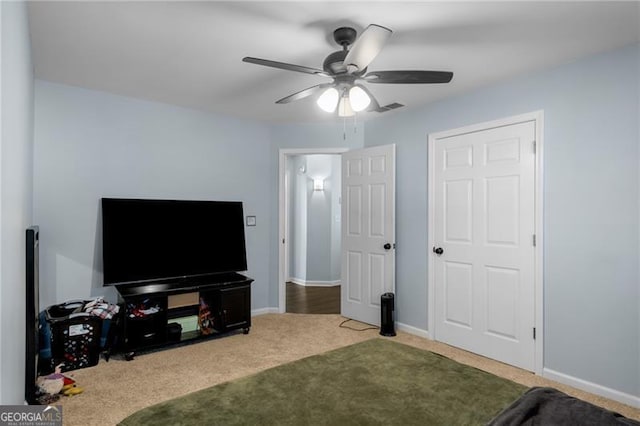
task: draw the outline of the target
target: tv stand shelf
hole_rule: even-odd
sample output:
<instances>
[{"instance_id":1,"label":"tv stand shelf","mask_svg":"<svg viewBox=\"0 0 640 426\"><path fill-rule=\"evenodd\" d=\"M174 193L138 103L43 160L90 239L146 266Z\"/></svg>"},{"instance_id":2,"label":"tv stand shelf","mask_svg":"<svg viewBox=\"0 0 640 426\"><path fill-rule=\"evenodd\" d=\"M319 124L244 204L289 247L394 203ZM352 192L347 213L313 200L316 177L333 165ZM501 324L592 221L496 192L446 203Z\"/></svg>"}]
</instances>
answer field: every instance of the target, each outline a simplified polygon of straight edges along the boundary
<instances>
[{"instance_id":1,"label":"tv stand shelf","mask_svg":"<svg viewBox=\"0 0 640 426\"><path fill-rule=\"evenodd\" d=\"M117 285L118 301L122 314L118 349L124 353L126 359L133 359L136 352L160 348L187 342L209 338L234 330L241 329L247 335L251 325L251 284L254 280L238 273L227 273L184 280L173 280L154 283Z\"/></svg>"}]
</instances>

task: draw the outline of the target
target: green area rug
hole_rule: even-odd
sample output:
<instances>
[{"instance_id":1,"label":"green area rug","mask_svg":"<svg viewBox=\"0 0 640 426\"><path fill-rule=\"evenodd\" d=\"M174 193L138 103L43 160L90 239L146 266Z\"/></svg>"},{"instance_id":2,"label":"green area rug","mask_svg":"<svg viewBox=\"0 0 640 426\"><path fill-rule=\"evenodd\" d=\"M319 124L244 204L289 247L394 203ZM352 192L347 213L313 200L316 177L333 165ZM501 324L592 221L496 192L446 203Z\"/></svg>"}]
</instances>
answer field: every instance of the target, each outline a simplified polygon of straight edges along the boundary
<instances>
[{"instance_id":1,"label":"green area rug","mask_svg":"<svg viewBox=\"0 0 640 426\"><path fill-rule=\"evenodd\" d=\"M122 421L121 425L329 425L483 425L525 392L526 387L436 354L385 339L377 338L286 364L243 378L222 384L143 409Z\"/></svg>"}]
</instances>

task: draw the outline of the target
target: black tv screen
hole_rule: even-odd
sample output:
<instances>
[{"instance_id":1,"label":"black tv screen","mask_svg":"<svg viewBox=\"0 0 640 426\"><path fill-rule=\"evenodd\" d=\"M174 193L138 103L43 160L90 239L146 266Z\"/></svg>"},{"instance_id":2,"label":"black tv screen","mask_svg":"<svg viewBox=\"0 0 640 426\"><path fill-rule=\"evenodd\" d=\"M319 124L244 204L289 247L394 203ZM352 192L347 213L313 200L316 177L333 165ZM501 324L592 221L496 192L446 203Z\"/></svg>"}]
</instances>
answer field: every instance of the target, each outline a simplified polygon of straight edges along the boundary
<instances>
[{"instance_id":1,"label":"black tv screen","mask_svg":"<svg viewBox=\"0 0 640 426\"><path fill-rule=\"evenodd\" d=\"M158 281L176 278L186 278L221 273L243 271L247 269L243 211L242 202L214 201L192 201L102 198L104 285Z\"/></svg>"}]
</instances>

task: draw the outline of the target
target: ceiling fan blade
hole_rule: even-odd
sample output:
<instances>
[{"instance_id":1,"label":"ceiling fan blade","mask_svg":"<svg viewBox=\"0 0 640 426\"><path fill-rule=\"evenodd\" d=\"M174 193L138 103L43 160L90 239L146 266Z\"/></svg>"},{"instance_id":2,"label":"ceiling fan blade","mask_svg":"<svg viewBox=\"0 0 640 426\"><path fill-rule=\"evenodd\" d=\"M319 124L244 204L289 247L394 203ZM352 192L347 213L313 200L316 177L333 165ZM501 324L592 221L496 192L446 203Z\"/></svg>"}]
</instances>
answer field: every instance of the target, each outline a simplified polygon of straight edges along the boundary
<instances>
[{"instance_id":1,"label":"ceiling fan blade","mask_svg":"<svg viewBox=\"0 0 640 426\"><path fill-rule=\"evenodd\" d=\"M368 26L360 36L353 44L346 56L343 62L349 73L360 71L365 69L379 53L392 33L390 29L377 25L373 24Z\"/></svg>"},{"instance_id":2,"label":"ceiling fan blade","mask_svg":"<svg viewBox=\"0 0 640 426\"><path fill-rule=\"evenodd\" d=\"M299 100L305 98L314 94L323 89L331 86L333 84L321 84L310 87L283 98L275 102L278 104L284 104Z\"/></svg>"},{"instance_id":3,"label":"ceiling fan blade","mask_svg":"<svg viewBox=\"0 0 640 426\"><path fill-rule=\"evenodd\" d=\"M364 78L365 82L372 83L397 84L422 84L445 83L450 82L453 76L453 72L439 71L417 71L413 70L409 71L401 71L376 71L368 73Z\"/></svg>"},{"instance_id":4,"label":"ceiling fan blade","mask_svg":"<svg viewBox=\"0 0 640 426\"><path fill-rule=\"evenodd\" d=\"M327 77L331 77L329 74L322 70L315 68L280 62L257 58L251 57L243 57L243 62L251 63L280 69L311 74L323 76Z\"/></svg>"}]
</instances>

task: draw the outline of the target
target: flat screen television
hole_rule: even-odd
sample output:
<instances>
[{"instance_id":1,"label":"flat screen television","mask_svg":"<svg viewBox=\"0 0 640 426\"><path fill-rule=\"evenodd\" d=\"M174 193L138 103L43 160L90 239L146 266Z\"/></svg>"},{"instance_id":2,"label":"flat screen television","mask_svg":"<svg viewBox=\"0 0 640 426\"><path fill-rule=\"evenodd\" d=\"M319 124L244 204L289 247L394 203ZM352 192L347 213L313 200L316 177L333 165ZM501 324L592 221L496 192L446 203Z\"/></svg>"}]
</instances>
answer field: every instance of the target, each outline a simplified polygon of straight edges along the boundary
<instances>
[{"instance_id":1,"label":"flat screen television","mask_svg":"<svg viewBox=\"0 0 640 426\"><path fill-rule=\"evenodd\" d=\"M102 198L103 261L104 285L159 282L247 270L243 209L242 202Z\"/></svg>"}]
</instances>

